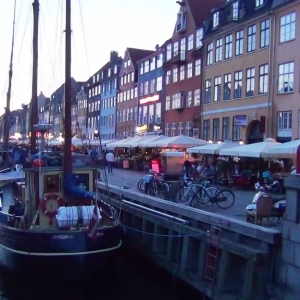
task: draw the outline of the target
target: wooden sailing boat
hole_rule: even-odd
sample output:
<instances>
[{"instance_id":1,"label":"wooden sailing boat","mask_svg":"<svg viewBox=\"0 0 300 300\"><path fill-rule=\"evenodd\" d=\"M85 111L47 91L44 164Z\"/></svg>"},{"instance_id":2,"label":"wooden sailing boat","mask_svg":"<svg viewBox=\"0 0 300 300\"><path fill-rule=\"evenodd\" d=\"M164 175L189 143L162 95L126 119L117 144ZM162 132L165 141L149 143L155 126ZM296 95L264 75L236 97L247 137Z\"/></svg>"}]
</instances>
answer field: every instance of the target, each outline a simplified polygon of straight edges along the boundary
<instances>
[{"instance_id":1,"label":"wooden sailing boat","mask_svg":"<svg viewBox=\"0 0 300 300\"><path fill-rule=\"evenodd\" d=\"M71 141L71 21L71 0L66 0L66 59L65 82L65 141L62 167L24 166L25 182L11 185L9 179L0 177L3 192L2 207L0 214L0 263L12 271L31 271L42 272L43 276L49 274L59 278L73 280L82 279L99 270L103 267L109 267L109 258L114 257L121 245L122 228L113 207L98 199L92 191L96 190L97 168L93 165L85 162L81 167L72 168ZM34 36L34 55L32 103L32 115L37 115L37 49L37 30L35 26ZM32 125L32 130L43 133L49 129L49 124ZM35 25L37 25L39 5L38 0L33 3ZM35 150L35 134L31 134L31 149Z\"/></svg>"}]
</instances>

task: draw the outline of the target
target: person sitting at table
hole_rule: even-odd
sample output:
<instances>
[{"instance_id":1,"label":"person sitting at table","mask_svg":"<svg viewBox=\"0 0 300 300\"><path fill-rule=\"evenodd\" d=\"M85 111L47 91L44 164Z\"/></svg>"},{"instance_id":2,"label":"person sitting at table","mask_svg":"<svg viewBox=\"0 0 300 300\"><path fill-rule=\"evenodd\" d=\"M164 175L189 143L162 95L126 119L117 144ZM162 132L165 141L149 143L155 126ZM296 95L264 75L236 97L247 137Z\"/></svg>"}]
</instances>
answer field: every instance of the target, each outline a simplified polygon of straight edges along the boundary
<instances>
[{"instance_id":1,"label":"person sitting at table","mask_svg":"<svg viewBox=\"0 0 300 300\"><path fill-rule=\"evenodd\" d=\"M264 180L264 183L268 184L272 184L274 181L273 177L270 171L270 170L267 169L267 170L262 173L262 176Z\"/></svg>"}]
</instances>

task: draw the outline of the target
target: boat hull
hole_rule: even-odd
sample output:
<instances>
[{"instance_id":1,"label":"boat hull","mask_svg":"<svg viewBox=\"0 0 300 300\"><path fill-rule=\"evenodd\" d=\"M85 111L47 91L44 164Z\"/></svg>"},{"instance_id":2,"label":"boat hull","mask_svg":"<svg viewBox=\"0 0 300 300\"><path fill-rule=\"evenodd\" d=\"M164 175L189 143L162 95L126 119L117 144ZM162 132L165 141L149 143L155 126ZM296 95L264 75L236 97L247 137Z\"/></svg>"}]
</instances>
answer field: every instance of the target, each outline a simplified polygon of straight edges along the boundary
<instances>
[{"instance_id":1,"label":"boat hull","mask_svg":"<svg viewBox=\"0 0 300 300\"><path fill-rule=\"evenodd\" d=\"M97 230L97 240L95 241L88 237L86 231L63 231L59 230L45 231L28 231L11 228L7 226L0 225L0 264L9 271L20 274L32 272L45 276L53 277L59 280L65 280L74 281L87 279L94 274L103 272L112 267L112 262L118 257L121 244L122 230L121 225L105 228Z\"/></svg>"}]
</instances>

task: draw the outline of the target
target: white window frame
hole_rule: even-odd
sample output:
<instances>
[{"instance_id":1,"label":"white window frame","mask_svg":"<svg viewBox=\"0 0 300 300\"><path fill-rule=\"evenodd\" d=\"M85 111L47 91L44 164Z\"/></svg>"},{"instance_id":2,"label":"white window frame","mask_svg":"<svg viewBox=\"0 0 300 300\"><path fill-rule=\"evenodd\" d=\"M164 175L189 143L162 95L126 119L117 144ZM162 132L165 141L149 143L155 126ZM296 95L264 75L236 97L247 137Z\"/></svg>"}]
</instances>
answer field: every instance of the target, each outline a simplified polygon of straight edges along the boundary
<instances>
[{"instance_id":1,"label":"white window frame","mask_svg":"<svg viewBox=\"0 0 300 300\"><path fill-rule=\"evenodd\" d=\"M280 18L280 43L288 41L295 39L296 33L296 12L291 12L291 13L284 15Z\"/></svg>"},{"instance_id":2,"label":"white window frame","mask_svg":"<svg viewBox=\"0 0 300 300\"><path fill-rule=\"evenodd\" d=\"M294 91L294 75L295 69L294 62L286 62L288 63L279 64L278 79L278 94L281 94L290 93ZM286 83L289 85L286 87L284 87L285 82ZM292 82L292 86L291 84Z\"/></svg>"},{"instance_id":3,"label":"white window frame","mask_svg":"<svg viewBox=\"0 0 300 300\"><path fill-rule=\"evenodd\" d=\"M219 24L219 11L218 11L214 13L213 16L213 28L216 28Z\"/></svg>"},{"instance_id":4,"label":"white window frame","mask_svg":"<svg viewBox=\"0 0 300 300\"><path fill-rule=\"evenodd\" d=\"M188 36L188 51L192 50L194 46L194 35L192 34Z\"/></svg>"},{"instance_id":5,"label":"white window frame","mask_svg":"<svg viewBox=\"0 0 300 300\"><path fill-rule=\"evenodd\" d=\"M279 113L278 111L277 126L278 131L287 130L292 130L292 111L280 111Z\"/></svg>"},{"instance_id":6,"label":"white window frame","mask_svg":"<svg viewBox=\"0 0 300 300\"><path fill-rule=\"evenodd\" d=\"M191 78L193 75L193 63L191 62L192 63L188 63L187 68L187 78Z\"/></svg>"}]
</instances>

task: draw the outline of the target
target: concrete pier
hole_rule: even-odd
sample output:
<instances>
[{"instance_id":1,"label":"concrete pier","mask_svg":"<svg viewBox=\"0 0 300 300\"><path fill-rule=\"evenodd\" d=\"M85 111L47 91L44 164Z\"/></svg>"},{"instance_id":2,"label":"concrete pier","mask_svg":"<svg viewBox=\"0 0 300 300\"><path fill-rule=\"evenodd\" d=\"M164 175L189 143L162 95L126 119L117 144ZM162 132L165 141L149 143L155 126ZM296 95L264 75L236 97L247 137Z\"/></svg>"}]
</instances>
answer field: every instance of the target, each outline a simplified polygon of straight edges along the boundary
<instances>
[{"instance_id":1,"label":"concrete pier","mask_svg":"<svg viewBox=\"0 0 300 300\"><path fill-rule=\"evenodd\" d=\"M208 296L208 298L219 300L251 300L256 299L266 300L270 299L270 285L273 281L276 262L279 254L282 236L278 230L255 225L234 219L171 202L144 195L133 191L109 185L109 193L104 183L98 182L98 188L104 195L104 200L111 202L114 206L120 210L120 218L127 231L129 238L128 242L132 248L141 253ZM219 247L215 275L215 279L213 284L205 282L204 278L207 261L206 257L210 231L213 226L221 229Z\"/></svg>"}]
</instances>

